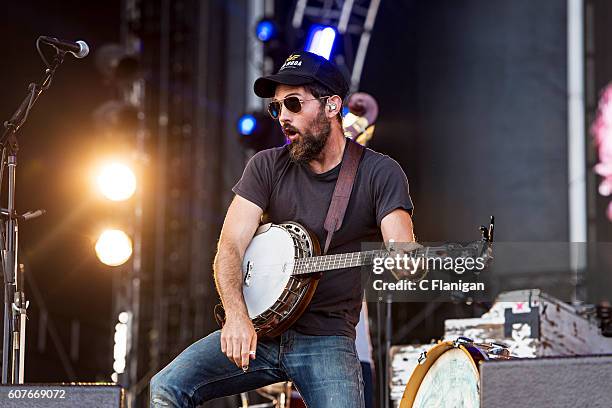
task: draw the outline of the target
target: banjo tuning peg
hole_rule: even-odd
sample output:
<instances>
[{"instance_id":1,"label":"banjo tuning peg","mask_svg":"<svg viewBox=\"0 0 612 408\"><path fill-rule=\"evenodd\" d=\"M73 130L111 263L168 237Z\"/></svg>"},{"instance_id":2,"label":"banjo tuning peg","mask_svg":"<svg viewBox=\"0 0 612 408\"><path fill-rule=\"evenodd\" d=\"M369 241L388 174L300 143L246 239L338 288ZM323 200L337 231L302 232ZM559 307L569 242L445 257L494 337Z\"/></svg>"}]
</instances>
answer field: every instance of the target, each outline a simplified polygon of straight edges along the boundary
<instances>
[{"instance_id":1,"label":"banjo tuning peg","mask_svg":"<svg viewBox=\"0 0 612 408\"><path fill-rule=\"evenodd\" d=\"M489 226L481 225L479 229L481 233L483 242L484 241L491 242L493 241L494 233L494 216L491 216Z\"/></svg>"},{"instance_id":2,"label":"banjo tuning peg","mask_svg":"<svg viewBox=\"0 0 612 408\"><path fill-rule=\"evenodd\" d=\"M482 225L479 228L479 230L481 234L483 240L488 240L489 230L486 226Z\"/></svg>"}]
</instances>

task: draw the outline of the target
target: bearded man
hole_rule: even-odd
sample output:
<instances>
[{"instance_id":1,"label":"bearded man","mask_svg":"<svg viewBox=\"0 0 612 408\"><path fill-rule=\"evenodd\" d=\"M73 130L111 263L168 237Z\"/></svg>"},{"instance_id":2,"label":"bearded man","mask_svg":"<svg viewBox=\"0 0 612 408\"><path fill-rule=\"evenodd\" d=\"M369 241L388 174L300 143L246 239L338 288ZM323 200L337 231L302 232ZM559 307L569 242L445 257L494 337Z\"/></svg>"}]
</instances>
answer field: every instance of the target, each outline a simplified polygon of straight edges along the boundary
<instances>
[{"instance_id":1,"label":"bearded man","mask_svg":"<svg viewBox=\"0 0 612 408\"><path fill-rule=\"evenodd\" d=\"M355 408L364 406L362 373L355 347L355 326L359 319L363 290L358 268L348 268L324 272L308 307L292 326L279 336L259 338L249 317L242 292L242 260L246 249L260 223L295 221L309 228L321 242L325 242L324 222L348 143L354 143L344 136L341 115L342 103L348 92L348 85L336 66L318 55L306 52L297 52L289 56L277 74L259 78L254 85L255 94L263 98L272 98L267 110L278 121L288 141L285 146L265 150L255 154L247 164L242 177L233 189L235 196L227 212L221 233L214 265L215 282L225 310L226 320L223 328L192 344L151 380L151 407L192 407L211 399L247 391L282 381L292 381L309 408ZM414 238L411 217L412 206L406 176L397 161L366 148L359 165L350 199L341 228L334 233L328 254L361 251L361 242L412 242Z\"/></svg>"}]
</instances>

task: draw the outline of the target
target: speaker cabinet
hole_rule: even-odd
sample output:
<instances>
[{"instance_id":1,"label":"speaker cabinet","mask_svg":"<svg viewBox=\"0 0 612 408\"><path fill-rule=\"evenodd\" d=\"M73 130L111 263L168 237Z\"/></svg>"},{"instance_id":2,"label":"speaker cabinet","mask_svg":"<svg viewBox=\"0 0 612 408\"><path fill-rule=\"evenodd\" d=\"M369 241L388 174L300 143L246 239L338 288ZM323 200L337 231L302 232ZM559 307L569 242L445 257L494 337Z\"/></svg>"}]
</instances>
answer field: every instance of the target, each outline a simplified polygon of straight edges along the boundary
<instances>
[{"instance_id":1,"label":"speaker cabinet","mask_svg":"<svg viewBox=\"0 0 612 408\"><path fill-rule=\"evenodd\" d=\"M612 355L602 355L600 356L556 357L543 358L489 361L482 362L480 367L481 389L481 404L482 408L549 407L559 408L572 407L609 408L612 403Z\"/></svg>"},{"instance_id":2,"label":"speaker cabinet","mask_svg":"<svg viewBox=\"0 0 612 408\"><path fill-rule=\"evenodd\" d=\"M124 392L121 387L114 385L72 384L25 384L23 385L0 385L0 408L70 408L78 407L99 408L125 408Z\"/></svg>"}]
</instances>

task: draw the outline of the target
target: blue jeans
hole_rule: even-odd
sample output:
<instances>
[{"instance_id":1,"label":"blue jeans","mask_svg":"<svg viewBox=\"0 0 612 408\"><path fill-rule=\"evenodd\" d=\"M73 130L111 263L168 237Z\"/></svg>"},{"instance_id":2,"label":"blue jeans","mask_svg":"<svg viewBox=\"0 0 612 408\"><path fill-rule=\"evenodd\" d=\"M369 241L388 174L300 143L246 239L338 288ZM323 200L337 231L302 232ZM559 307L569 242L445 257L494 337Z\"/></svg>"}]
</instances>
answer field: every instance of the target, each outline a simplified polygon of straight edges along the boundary
<instances>
[{"instance_id":1,"label":"blue jeans","mask_svg":"<svg viewBox=\"0 0 612 408\"><path fill-rule=\"evenodd\" d=\"M220 349L220 329L188 347L167 366L153 377L150 384L151 407L194 407L208 400L244 392L277 382L292 381L309 408L364 408L364 397L362 371L356 352L354 340L344 336L308 336L290 329L275 339L262 338L258 340L256 359L251 361L246 374L225 356Z\"/></svg>"}]
</instances>

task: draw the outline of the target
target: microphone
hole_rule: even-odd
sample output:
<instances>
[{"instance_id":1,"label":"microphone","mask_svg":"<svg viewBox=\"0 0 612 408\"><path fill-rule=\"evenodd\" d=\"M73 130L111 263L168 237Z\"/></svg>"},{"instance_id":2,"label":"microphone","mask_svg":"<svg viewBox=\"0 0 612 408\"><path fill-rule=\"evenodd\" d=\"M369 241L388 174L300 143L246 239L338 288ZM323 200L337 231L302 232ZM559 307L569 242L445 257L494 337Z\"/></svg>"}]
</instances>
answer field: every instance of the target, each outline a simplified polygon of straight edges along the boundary
<instances>
[{"instance_id":1,"label":"microphone","mask_svg":"<svg viewBox=\"0 0 612 408\"><path fill-rule=\"evenodd\" d=\"M89 48L86 42L80 40L75 42L63 40L52 37L45 36L41 36L38 40L45 44L50 45L61 51L68 52L72 54L77 58L83 58L89 54Z\"/></svg>"},{"instance_id":2,"label":"microphone","mask_svg":"<svg viewBox=\"0 0 612 408\"><path fill-rule=\"evenodd\" d=\"M29 211L25 213L20 216L23 220L27 220L39 217L45 214L47 210L41 209L33 211Z\"/></svg>"},{"instance_id":3,"label":"microphone","mask_svg":"<svg viewBox=\"0 0 612 408\"><path fill-rule=\"evenodd\" d=\"M30 219L36 218L41 216L45 214L46 210L42 209L41 209L33 211L29 211L20 215L15 212L13 214L13 218L15 218L26 221ZM7 217L9 216L9 212L8 209L2 208L0 208L0 215Z\"/></svg>"}]
</instances>

